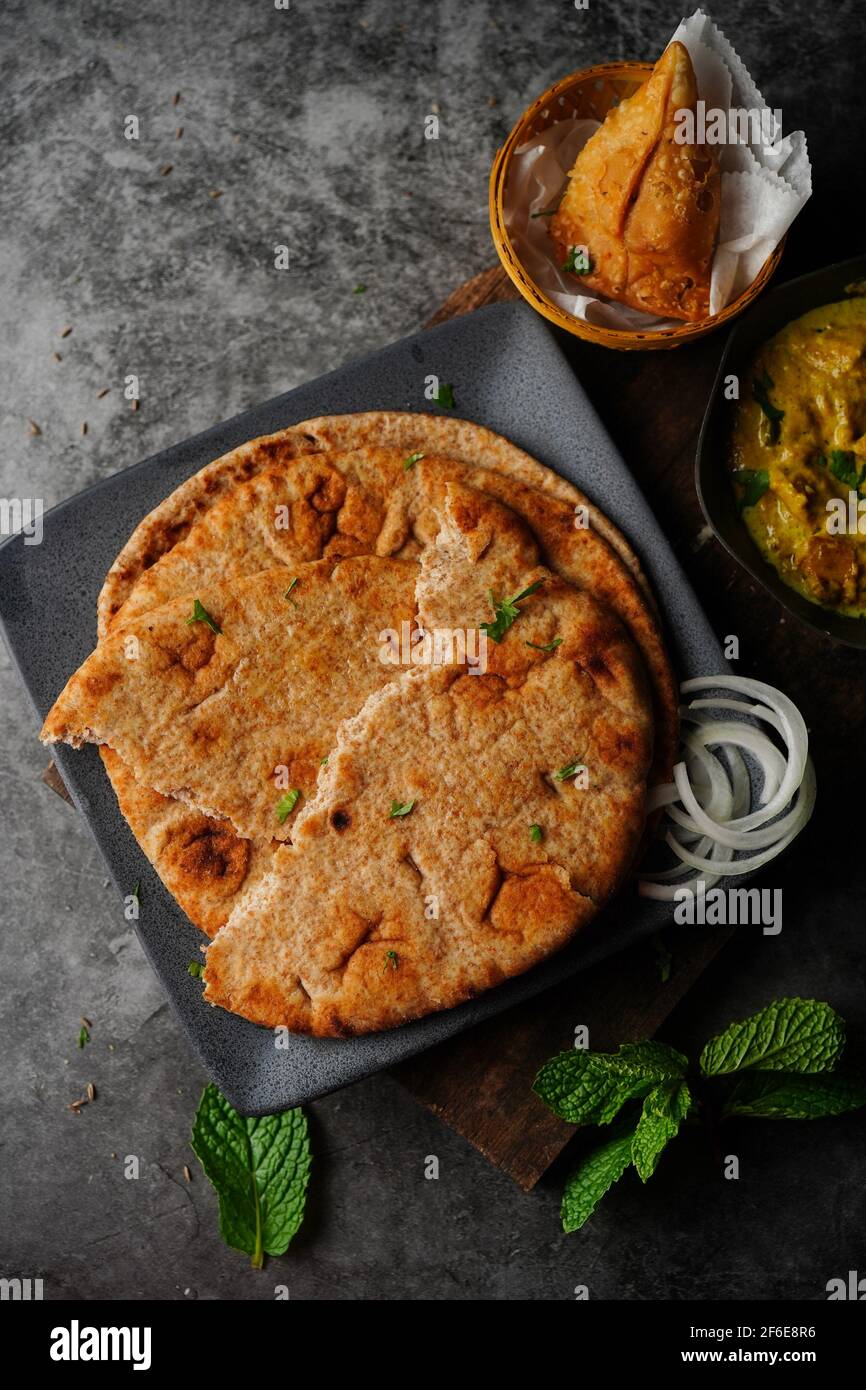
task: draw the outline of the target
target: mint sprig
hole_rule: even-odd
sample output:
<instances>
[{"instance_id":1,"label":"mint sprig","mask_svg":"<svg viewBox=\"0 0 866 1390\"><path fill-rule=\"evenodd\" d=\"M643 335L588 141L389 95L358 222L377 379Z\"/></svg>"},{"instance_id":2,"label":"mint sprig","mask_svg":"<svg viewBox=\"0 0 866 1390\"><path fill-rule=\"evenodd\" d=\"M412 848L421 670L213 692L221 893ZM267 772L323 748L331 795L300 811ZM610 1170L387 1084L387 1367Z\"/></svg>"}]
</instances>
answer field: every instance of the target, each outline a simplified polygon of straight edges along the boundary
<instances>
[{"instance_id":1,"label":"mint sprig","mask_svg":"<svg viewBox=\"0 0 866 1390\"><path fill-rule=\"evenodd\" d=\"M613 1138L586 1157L568 1179L562 1198L561 1215L563 1230L568 1234L582 1227L594 1212L609 1189L624 1173L632 1162L632 1131Z\"/></svg>"},{"instance_id":2,"label":"mint sprig","mask_svg":"<svg viewBox=\"0 0 866 1390\"><path fill-rule=\"evenodd\" d=\"M276 1255L284 1254L303 1220L311 1160L306 1116L300 1108L261 1118L246 1118L237 1113L213 1083L207 1086L202 1094L192 1130L192 1146L218 1196L220 1231L225 1243L250 1255L253 1268L263 1268L265 1254Z\"/></svg>"},{"instance_id":3,"label":"mint sprig","mask_svg":"<svg viewBox=\"0 0 866 1390\"><path fill-rule=\"evenodd\" d=\"M747 1069L812 1073L832 1070L838 1061L845 1041L844 1021L830 1006L818 1001L793 998L777 1001L744 1021L732 1024L725 1032L709 1040L700 1056L700 1069L705 1076L716 1076Z\"/></svg>"},{"instance_id":4,"label":"mint sprig","mask_svg":"<svg viewBox=\"0 0 866 1390\"><path fill-rule=\"evenodd\" d=\"M637 1044L625 1044L614 1055L574 1049L558 1055L543 1065L532 1088L559 1118L576 1125L610 1123L627 1101L644 1097L659 1083L683 1078L688 1064L684 1056L663 1044L650 1041Z\"/></svg>"},{"instance_id":5,"label":"mint sprig","mask_svg":"<svg viewBox=\"0 0 866 1390\"><path fill-rule=\"evenodd\" d=\"M811 1119L838 1115L866 1105L866 1078L830 1073L808 1074L778 1072L770 1073L746 1074L739 1080L722 1108L722 1117L741 1116L764 1118Z\"/></svg>"},{"instance_id":6,"label":"mint sprig","mask_svg":"<svg viewBox=\"0 0 866 1390\"><path fill-rule=\"evenodd\" d=\"M667 1081L653 1088L645 1098L640 1118L634 1133L632 1145L632 1161L642 1181L646 1182L654 1171L666 1145L677 1134L691 1107L691 1095L688 1085L684 1082Z\"/></svg>"},{"instance_id":7,"label":"mint sprig","mask_svg":"<svg viewBox=\"0 0 866 1390\"><path fill-rule=\"evenodd\" d=\"M836 1071L845 1043L845 1021L823 1001L795 998L778 1000L748 1018L734 1024L705 1044L698 1066L688 1078L689 1060L670 1046L652 1041L625 1044L614 1054L572 1050L548 1060L539 1071L532 1089L556 1115L572 1125L614 1125L614 1136L584 1157L566 1184L561 1213L564 1231L576 1231L589 1219L610 1187L633 1165L643 1183L652 1176L666 1147L696 1109L706 1116L712 1130L715 1121L738 1117L810 1119L836 1115L866 1106L866 1075Z\"/></svg>"}]
</instances>

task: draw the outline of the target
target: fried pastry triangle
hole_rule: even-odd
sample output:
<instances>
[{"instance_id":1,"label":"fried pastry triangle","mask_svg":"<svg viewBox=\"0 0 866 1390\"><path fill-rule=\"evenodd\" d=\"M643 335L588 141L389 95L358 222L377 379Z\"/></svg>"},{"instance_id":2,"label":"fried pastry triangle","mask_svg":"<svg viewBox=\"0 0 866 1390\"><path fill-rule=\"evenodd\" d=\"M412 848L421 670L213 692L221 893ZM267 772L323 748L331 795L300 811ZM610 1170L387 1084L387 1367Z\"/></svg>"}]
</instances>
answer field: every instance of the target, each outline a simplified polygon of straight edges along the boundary
<instances>
[{"instance_id":1,"label":"fried pastry triangle","mask_svg":"<svg viewBox=\"0 0 866 1390\"><path fill-rule=\"evenodd\" d=\"M684 126L676 113L696 109L697 85L687 48L677 42L671 44L656 64L648 81L630 98L613 110L577 156L564 197L549 227L564 266L574 247L587 247L590 269L578 278L585 287L653 315L696 321L709 315L710 276L719 223L720 179L718 160L711 145L680 143L675 136Z\"/></svg>"}]
</instances>

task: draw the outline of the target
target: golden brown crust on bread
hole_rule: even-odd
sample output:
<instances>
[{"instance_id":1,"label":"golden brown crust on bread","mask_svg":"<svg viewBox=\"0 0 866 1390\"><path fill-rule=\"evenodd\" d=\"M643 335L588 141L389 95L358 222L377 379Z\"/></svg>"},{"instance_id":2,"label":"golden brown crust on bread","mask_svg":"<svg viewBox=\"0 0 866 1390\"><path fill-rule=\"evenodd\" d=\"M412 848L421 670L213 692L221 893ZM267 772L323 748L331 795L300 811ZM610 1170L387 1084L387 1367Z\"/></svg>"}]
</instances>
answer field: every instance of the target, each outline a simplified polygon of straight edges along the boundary
<instances>
[{"instance_id":1,"label":"golden brown crust on bread","mask_svg":"<svg viewBox=\"0 0 866 1390\"><path fill-rule=\"evenodd\" d=\"M274 466L282 467L301 454L318 451L345 451L373 445L411 452L427 450L466 462L482 462L514 479L576 505L586 506L593 526L621 558L643 588L649 602L654 602L637 558L625 538L607 517L578 489L501 436L472 422L425 414L377 411L315 418L250 441L209 464L178 487L142 520L112 565L98 599L98 634L102 638L143 574L186 535L193 523L239 484Z\"/></svg>"},{"instance_id":2,"label":"golden brown crust on bread","mask_svg":"<svg viewBox=\"0 0 866 1390\"><path fill-rule=\"evenodd\" d=\"M196 926L212 937L225 922L236 902L262 879L271 867L276 841L253 841L239 837L228 821L206 816L173 798L161 795L138 782L119 756L106 745L99 750L117 797L120 808L139 844L167 888Z\"/></svg>"},{"instance_id":3,"label":"golden brown crust on bread","mask_svg":"<svg viewBox=\"0 0 866 1390\"><path fill-rule=\"evenodd\" d=\"M201 621L189 623L193 598L177 599L111 631L68 683L44 722L43 741L108 743L145 787L188 803L198 812L227 819L240 835L265 843L289 837L292 814L279 821L276 808L284 792L296 789L310 796L339 721L355 712L370 692L391 680L392 670L380 660L381 630L415 619L415 563L364 556L339 562L320 561L297 567L297 584L287 599L287 571L281 568L216 586L200 596L219 633Z\"/></svg>"},{"instance_id":4,"label":"golden brown crust on bread","mask_svg":"<svg viewBox=\"0 0 866 1390\"><path fill-rule=\"evenodd\" d=\"M546 578L492 654L484 676L456 668L413 670L369 698L359 715L343 724L314 798L295 822L292 843L277 850L272 872L241 901L206 953L206 998L258 1023L326 1036L377 1031L461 1002L542 960L588 922L626 874L640 838L652 736L642 670L618 622L592 599L536 566L521 570L519 552L507 546L495 556L497 582L514 592ZM478 586L472 534L459 559L459 534L468 517L453 490L447 502L455 589L474 596ZM442 620L443 587L422 568L417 597L425 628ZM563 640L550 654L526 647L530 621L535 632L555 631ZM554 775L578 757L587 764L588 786ZM409 815L395 818L388 814L393 801L415 802ZM529 833L532 823L543 827L541 843Z\"/></svg>"}]
</instances>

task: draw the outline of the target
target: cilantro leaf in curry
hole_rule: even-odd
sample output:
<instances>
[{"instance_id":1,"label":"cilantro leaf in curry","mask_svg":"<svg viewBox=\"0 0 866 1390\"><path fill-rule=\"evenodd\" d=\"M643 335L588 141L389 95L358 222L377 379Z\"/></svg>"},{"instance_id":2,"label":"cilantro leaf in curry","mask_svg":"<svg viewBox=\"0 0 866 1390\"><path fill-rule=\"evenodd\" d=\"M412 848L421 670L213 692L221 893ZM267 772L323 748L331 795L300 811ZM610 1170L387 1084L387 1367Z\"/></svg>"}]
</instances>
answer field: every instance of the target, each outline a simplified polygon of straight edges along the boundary
<instances>
[{"instance_id":1,"label":"cilantro leaf in curry","mask_svg":"<svg viewBox=\"0 0 866 1390\"><path fill-rule=\"evenodd\" d=\"M766 443L773 444L778 442L780 435L781 422L785 415L785 411L778 408L770 399L768 394L774 387L774 383L768 372L764 370L760 378L753 378L753 396L759 405L768 424L766 430Z\"/></svg>"},{"instance_id":2,"label":"cilantro leaf in curry","mask_svg":"<svg viewBox=\"0 0 866 1390\"><path fill-rule=\"evenodd\" d=\"M741 509L754 506L769 488L769 475L766 469L755 470L749 469L741 469L734 475L740 488L740 505Z\"/></svg>"},{"instance_id":3,"label":"cilantro leaf in curry","mask_svg":"<svg viewBox=\"0 0 866 1390\"><path fill-rule=\"evenodd\" d=\"M858 468L858 456L852 452L835 449L830 452L828 464L829 472L843 484L853 490L858 491L866 478L866 464Z\"/></svg>"}]
</instances>

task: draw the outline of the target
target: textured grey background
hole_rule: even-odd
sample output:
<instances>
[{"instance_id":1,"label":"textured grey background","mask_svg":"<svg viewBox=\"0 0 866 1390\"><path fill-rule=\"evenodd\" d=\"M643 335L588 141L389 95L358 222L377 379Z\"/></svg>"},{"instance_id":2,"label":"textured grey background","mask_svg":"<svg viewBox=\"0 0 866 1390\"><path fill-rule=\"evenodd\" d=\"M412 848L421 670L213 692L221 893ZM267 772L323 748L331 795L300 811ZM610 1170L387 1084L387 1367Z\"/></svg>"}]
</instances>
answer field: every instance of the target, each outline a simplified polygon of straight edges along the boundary
<instances>
[{"instance_id":1,"label":"textured grey background","mask_svg":"<svg viewBox=\"0 0 866 1390\"><path fill-rule=\"evenodd\" d=\"M493 151L525 104L559 75L590 61L655 57L681 15L649 3L576 9L566 0L502 5L483 0L390 4L293 0L287 13L263 0L128 4L5 2L0 15L0 199L0 495L42 496L48 505L168 444L415 328L455 284L493 261L486 218L486 180ZM214 1200L186 1141L202 1080L126 922L83 825L38 782L44 759L26 700L2 654L0 996L5 1083L0 1184L0 1275L43 1276L48 1297L263 1298L285 1282L294 1298L567 1299L578 1282L605 1298L822 1298L827 1279L866 1267L864 1120L732 1126L726 1148L741 1157L741 1182L722 1183L698 1133L681 1140L646 1190L630 1175L582 1234L563 1238L556 1219L562 1169L527 1197L383 1076L312 1106L315 1164L308 1218L288 1257L256 1275L218 1240ZM683 1047L783 992L826 996L864 1032L864 891L855 817L847 812L840 837L836 798L858 789L863 757L856 748L838 788L822 782L822 812L785 868L786 931L775 940L743 936L693 992L664 1034ZM850 115L861 107L855 68L864 33L855 2L715 4L713 11L790 127L807 128L817 190L790 243L790 270L861 249L846 178L863 149ZM125 374L141 376L143 408L134 415L120 396ZM99 1097L78 1119L65 1108L91 1080ZM141 1157L141 1179L126 1182L112 1153ZM439 106L442 139L424 142L423 117ZM74 1046L82 1013L93 1020L93 1042L82 1052ZM272 270L274 244L291 246L292 271ZM141 140L123 140L123 117L140 117ZM427 1154L440 1157L440 1181L423 1180Z\"/></svg>"}]
</instances>

